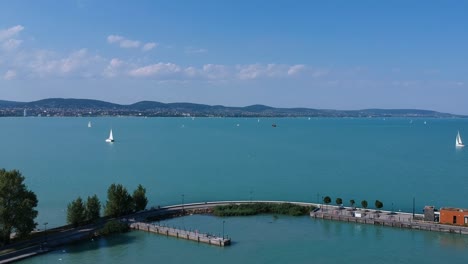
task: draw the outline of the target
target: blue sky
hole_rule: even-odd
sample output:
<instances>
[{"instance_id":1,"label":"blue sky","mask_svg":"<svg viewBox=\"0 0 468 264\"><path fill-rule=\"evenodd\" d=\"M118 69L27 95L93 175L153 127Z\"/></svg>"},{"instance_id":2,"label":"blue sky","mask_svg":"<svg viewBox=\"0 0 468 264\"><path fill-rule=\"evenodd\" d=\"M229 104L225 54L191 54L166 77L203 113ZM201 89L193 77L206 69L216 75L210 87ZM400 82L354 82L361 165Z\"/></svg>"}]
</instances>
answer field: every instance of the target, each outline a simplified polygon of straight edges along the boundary
<instances>
[{"instance_id":1,"label":"blue sky","mask_svg":"<svg viewBox=\"0 0 468 264\"><path fill-rule=\"evenodd\" d=\"M422 108L455 113L468 114L468 32L468 1L233 1L90 1L86 0L64 1L0 1L0 99L26 101L52 97L92 98L121 103L131 103L141 100L152 100L166 102L186 101L200 103L242 106L259 103L273 106L348 109L377 108Z\"/></svg>"}]
</instances>

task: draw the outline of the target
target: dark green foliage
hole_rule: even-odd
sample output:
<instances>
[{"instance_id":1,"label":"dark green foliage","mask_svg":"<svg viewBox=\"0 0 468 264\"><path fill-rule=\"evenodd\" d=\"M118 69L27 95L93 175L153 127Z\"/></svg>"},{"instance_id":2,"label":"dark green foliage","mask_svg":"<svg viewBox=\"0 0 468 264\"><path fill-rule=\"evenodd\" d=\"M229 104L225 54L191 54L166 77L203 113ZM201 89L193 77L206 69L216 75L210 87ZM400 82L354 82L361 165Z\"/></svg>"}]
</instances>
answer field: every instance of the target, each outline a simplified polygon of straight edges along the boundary
<instances>
[{"instance_id":1,"label":"dark green foliage","mask_svg":"<svg viewBox=\"0 0 468 264\"><path fill-rule=\"evenodd\" d=\"M134 191L133 195L134 207L135 211L140 211L145 209L147 205L148 201L147 197L146 196L146 190L140 183L135 191Z\"/></svg>"},{"instance_id":2,"label":"dark green foliage","mask_svg":"<svg viewBox=\"0 0 468 264\"><path fill-rule=\"evenodd\" d=\"M249 203L249 204L217 206L213 209L213 214L217 216L244 216L262 214L276 214L296 216L309 214L312 207L308 207L287 203L276 204L270 203Z\"/></svg>"},{"instance_id":3,"label":"dark green foliage","mask_svg":"<svg viewBox=\"0 0 468 264\"><path fill-rule=\"evenodd\" d=\"M112 184L108 189L107 198L107 202L105 208L105 215L113 217L124 215L133 212L134 206L132 196L128 193L127 189L120 184Z\"/></svg>"},{"instance_id":4,"label":"dark green foliage","mask_svg":"<svg viewBox=\"0 0 468 264\"><path fill-rule=\"evenodd\" d=\"M356 200L352 199L350 201L350 206L353 207L354 207L355 203L355 201Z\"/></svg>"},{"instance_id":5,"label":"dark green foliage","mask_svg":"<svg viewBox=\"0 0 468 264\"><path fill-rule=\"evenodd\" d=\"M367 209L368 205L368 202L366 200L362 200L364 201L361 201L361 204L363 208Z\"/></svg>"},{"instance_id":6,"label":"dark green foliage","mask_svg":"<svg viewBox=\"0 0 468 264\"><path fill-rule=\"evenodd\" d=\"M375 206L377 209L381 209L383 207L383 203L381 201L377 200L375 202Z\"/></svg>"},{"instance_id":7,"label":"dark green foliage","mask_svg":"<svg viewBox=\"0 0 468 264\"><path fill-rule=\"evenodd\" d=\"M10 234L15 231L19 237L24 237L30 233L37 225L34 221L38 213L34 208L37 206L38 202L35 192L29 191L24 183L24 178L18 170L7 171L4 169L0 169L0 245L4 245L10 243Z\"/></svg>"},{"instance_id":8,"label":"dark green foliage","mask_svg":"<svg viewBox=\"0 0 468 264\"><path fill-rule=\"evenodd\" d=\"M331 198L329 196L325 196L323 199L323 201L326 205L327 204L331 203Z\"/></svg>"},{"instance_id":9,"label":"dark green foliage","mask_svg":"<svg viewBox=\"0 0 468 264\"><path fill-rule=\"evenodd\" d=\"M104 226L99 232L99 234L104 236L107 235L118 233L121 233L128 232L130 228L129 227L126 223L122 223L122 222L116 220L112 220L112 221L107 222Z\"/></svg>"},{"instance_id":10,"label":"dark green foliage","mask_svg":"<svg viewBox=\"0 0 468 264\"><path fill-rule=\"evenodd\" d=\"M86 209L80 196L77 199L68 204L67 209L67 223L72 225L76 227L83 223L86 219Z\"/></svg>"},{"instance_id":11,"label":"dark green foliage","mask_svg":"<svg viewBox=\"0 0 468 264\"><path fill-rule=\"evenodd\" d=\"M343 202L342 198L336 198L336 204L338 205L342 205Z\"/></svg>"},{"instance_id":12,"label":"dark green foliage","mask_svg":"<svg viewBox=\"0 0 468 264\"><path fill-rule=\"evenodd\" d=\"M91 197L88 196L86 204L86 221L88 221L92 222L100 218L100 216L101 204L97 195L95 195Z\"/></svg>"}]
</instances>

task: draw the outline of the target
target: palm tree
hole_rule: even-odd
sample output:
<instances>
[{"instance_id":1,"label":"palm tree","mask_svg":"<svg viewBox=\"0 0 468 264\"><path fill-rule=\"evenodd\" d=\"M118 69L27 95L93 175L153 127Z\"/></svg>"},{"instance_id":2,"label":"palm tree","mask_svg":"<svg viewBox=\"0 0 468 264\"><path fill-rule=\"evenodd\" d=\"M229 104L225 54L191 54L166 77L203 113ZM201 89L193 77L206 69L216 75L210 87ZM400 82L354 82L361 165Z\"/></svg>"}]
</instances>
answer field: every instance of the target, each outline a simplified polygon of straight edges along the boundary
<instances>
[{"instance_id":1,"label":"palm tree","mask_svg":"<svg viewBox=\"0 0 468 264\"><path fill-rule=\"evenodd\" d=\"M350 201L350 205L354 210L355 201L356 200L352 199Z\"/></svg>"}]
</instances>

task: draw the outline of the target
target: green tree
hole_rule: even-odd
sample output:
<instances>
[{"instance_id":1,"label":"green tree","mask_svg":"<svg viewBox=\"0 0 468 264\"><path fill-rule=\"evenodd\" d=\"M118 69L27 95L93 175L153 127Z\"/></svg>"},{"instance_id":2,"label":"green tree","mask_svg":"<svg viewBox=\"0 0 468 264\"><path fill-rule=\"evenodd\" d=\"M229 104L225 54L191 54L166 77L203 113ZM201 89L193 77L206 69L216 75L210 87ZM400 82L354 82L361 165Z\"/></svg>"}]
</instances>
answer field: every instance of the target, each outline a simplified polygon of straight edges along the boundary
<instances>
[{"instance_id":1,"label":"green tree","mask_svg":"<svg viewBox=\"0 0 468 264\"><path fill-rule=\"evenodd\" d=\"M95 195L91 197L88 196L86 204L86 221L94 221L100 218L101 203L97 195Z\"/></svg>"},{"instance_id":2,"label":"green tree","mask_svg":"<svg viewBox=\"0 0 468 264\"><path fill-rule=\"evenodd\" d=\"M375 206L377 209L381 209L383 207L383 203L381 201L377 200L375 202Z\"/></svg>"},{"instance_id":3,"label":"green tree","mask_svg":"<svg viewBox=\"0 0 468 264\"><path fill-rule=\"evenodd\" d=\"M353 207L354 207L355 203L355 201L356 200L352 199L350 201L350 206Z\"/></svg>"},{"instance_id":4,"label":"green tree","mask_svg":"<svg viewBox=\"0 0 468 264\"><path fill-rule=\"evenodd\" d=\"M361 201L361 204L364 209L367 209L368 205L368 202L366 200L362 200L364 201Z\"/></svg>"},{"instance_id":5,"label":"green tree","mask_svg":"<svg viewBox=\"0 0 468 264\"><path fill-rule=\"evenodd\" d=\"M330 202L331 204L331 198L328 196L326 196L323 198L323 202L328 205Z\"/></svg>"},{"instance_id":6,"label":"green tree","mask_svg":"<svg viewBox=\"0 0 468 264\"><path fill-rule=\"evenodd\" d=\"M342 205L343 202L342 198L336 198L336 204L338 205Z\"/></svg>"},{"instance_id":7,"label":"green tree","mask_svg":"<svg viewBox=\"0 0 468 264\"><path fill-rule=\"evenodd\" d=\"M78 226L86 220L86 209L81 197L78 197L77 199L68 204L67 209L67 223L73 225L74 227Z\"/></svg>"},{"instance_id":8,"label":"green tree","mask_svg":"<svg viewBox=\"0 0 468 264\"><path fill-rule=\"evenodd\" d=\"M146 190L140 183L135 191L134 190L133 197L135 211L140 211L145 209L148 203L148 200L146 196Z\"/></svg>"},{"instance_id":9,"label":"green tree","mask_svg":"<svg viewBox=\"0 0 468 264\"><path fill-rule=\"evenodd\" d=\"M37 225L34 221L38 213L35 209L38 203L35 193L27 189L26 185L24 183L25 178L22 175L18 170L7 171L4 169L0 169L0 244L3 245L10 243L10 236L12 232L16 232L19 237L23 237L29 234Z\"/></svg>"},{"instance_id":10,"label":"green tree","mask_svg":"<svg viewBox=\"0 0 468 264\"><path fill-rule=\"evenodd\" d=\"M112 184L108 189L107 196L107 200L105 208L105 215L113 217L124 215L133 212L134 206L132 196L128 193L127 189L120 184Z\"/></svg>"}]
</instances>

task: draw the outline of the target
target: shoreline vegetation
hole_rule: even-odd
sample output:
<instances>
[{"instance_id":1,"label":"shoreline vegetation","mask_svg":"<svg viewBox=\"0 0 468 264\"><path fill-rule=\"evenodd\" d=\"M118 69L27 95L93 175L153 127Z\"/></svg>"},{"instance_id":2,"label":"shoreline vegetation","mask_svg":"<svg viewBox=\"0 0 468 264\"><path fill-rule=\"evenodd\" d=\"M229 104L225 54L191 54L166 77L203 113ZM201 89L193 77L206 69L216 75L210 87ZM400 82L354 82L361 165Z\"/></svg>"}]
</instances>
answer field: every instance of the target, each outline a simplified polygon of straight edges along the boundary
<instances>
[{"instance_id":1,"label":"shoreline vegetation","mask_svg":"<svg viewBox=\"0 0 468 264\"><path fill-rule=\"evenodd\" d=\"M251 216L261 214L270 214L277 215L275 214L283 215L296 216L309 215L311 210L316 208L313 206L306 206L298 205L290 203L282 203L278 204L274 203L251 203L247 204L234 205L236 204L217 206L213 208L212 215L221 217L238 216Z\"/></svg>"}]
</instances>

